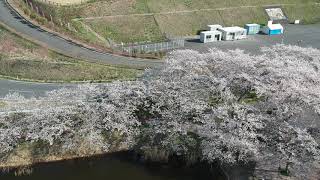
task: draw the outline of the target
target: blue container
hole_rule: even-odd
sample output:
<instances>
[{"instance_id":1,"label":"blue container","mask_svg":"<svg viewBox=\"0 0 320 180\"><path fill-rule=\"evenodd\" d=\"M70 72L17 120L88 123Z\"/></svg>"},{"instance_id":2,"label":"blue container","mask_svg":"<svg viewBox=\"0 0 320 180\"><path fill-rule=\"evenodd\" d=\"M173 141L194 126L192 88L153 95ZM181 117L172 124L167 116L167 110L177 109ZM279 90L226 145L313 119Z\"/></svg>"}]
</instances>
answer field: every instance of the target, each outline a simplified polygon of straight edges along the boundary
<instances>
[{"instance_id":1,"label":"blue container","mask_svg":"<svg viewBox=\"0 0 320 180\"><path fill-rule=\"evenodd\" d=\"M274 30L269 30L269 35L278 35L282 34L282 30L280 29L276 29Z\"/></svg>"}]
</instances>

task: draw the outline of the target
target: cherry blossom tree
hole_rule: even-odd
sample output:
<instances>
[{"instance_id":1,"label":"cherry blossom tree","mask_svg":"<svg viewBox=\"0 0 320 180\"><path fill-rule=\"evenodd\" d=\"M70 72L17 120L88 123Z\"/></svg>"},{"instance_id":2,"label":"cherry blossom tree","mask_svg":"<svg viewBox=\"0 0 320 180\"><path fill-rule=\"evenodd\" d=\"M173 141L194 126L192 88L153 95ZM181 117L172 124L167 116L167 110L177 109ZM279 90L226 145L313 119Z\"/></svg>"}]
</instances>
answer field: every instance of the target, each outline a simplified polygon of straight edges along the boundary
<instances>
[{"instance_id":1,"label":"cherry blossom tree","mask_svg":"<svg viewBox=\"0 0 320 180\"><path fill-rule=\"evenodd\" d=\"M15 94L8 95L5 99L7 105L3 107L0 116L0 156L3 157L18 146L20 142L31 142L45 141L50 146L58 144L63 151L73 151L77 149L88 149L92 152L106 152L127 149L134 149L147 155L160 156L176 155L191 161L219 162L222 166L242 163L255 162L257 169L272 169L284 171L291 176L307 178L309 173L319 171L320 153L319 144L320 132L320 50L293 46L278 45L262 48L260 56L247 54L241 50L223 51L214 48L205 54L190 50L180 50L171 53L162 67L146 70L143 76L135 81L125 82L116 82L100 85L81 85L75 88L57 90L49 93L44 97L27 99Z\"/></svg>"}]
</instances>

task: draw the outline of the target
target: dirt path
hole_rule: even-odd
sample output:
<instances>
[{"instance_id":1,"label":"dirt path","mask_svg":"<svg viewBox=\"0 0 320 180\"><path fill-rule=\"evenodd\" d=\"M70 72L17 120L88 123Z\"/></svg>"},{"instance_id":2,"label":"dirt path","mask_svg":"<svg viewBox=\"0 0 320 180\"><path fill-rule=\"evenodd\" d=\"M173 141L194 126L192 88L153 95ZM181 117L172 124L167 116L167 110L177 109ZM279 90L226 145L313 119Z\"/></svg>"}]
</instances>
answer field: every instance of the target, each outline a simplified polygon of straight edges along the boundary
<instances>
[{"instance_id":1,"label":"dirt path","mask_svg":"<svg viewBox=\"0 0 320 180\"><path fill-rule=\"evenodd\" d=\"M91 32L93 34L99 39L106 44L107 44L108 47L110 47L110 45L109 41L97 33L89 26L82 22L82 21L75 20L73 21L78 21L80 24L81 22L81 24L86 30Z\"/></svg>"}]
</instances>

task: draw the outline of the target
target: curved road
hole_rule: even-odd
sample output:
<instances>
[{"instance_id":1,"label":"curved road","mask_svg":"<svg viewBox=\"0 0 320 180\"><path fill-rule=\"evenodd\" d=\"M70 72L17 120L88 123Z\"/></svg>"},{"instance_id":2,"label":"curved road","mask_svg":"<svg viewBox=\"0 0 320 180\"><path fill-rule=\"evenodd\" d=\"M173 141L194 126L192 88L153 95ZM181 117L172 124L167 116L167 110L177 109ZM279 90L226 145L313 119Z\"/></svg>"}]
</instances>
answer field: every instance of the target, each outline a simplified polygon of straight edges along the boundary
<instances>
[{"instance_id":1,"label":"curved road","mask_svg":"<svg viewBox=\"0 0 320 180\"><path fill-rule=\"evenodd\" d=\"M46 92L63 88L71 88L77 86L77 84L66 84L52 83L54 84L46 83L41 83L27 82L23 82L11 80L6 80L0 79L0 100L8 94L11 93L18 93L24 96L25 97L39 97L43 96L47 93Z\"/></svg>"},{"instance_id":2,"label":"curved road","mask_svg":"<svg viewBox=\"0 0 320 180\"><path fill-rule=\"evenodd\" d=\"M51 33L45 31L39 27L32 24L28 21L22 17L13 9L8 4L6 0L0 0L0 21L9 27L13 29L18 33L20 33L29 38L37 41L47 45L48 48L63 54L73 57L90 61L96 62L100 62L115 65L127 66L141 68L149 67L153 67L162 64L162 61L158 60L139 59L115 55L107 53L103 53L88 49L79 45L69 41Z\"/></svg>"}]
</instances>

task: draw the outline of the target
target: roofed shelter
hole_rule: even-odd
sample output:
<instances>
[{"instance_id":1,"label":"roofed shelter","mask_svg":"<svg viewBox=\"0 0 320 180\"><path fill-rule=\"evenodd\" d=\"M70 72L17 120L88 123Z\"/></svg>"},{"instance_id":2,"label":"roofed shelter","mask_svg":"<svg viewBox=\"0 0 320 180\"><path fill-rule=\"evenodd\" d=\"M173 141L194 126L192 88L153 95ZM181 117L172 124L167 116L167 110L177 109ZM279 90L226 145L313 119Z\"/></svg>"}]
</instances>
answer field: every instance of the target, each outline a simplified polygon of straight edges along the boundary
<instances>
[{"instance_id":1,"label":"roofed shelter","mask_svg":"<svg viewBox=\"0 0 320 180\"><path fill-rule=\"evenodd\" d=\"M247 36L247 30L243 28L236 26L232 27L228 27L222 28L217 28L219 29L217 30L222 32L222 39L227 41L236 40L245 39Z\"/></svg>"}]
</instances>

